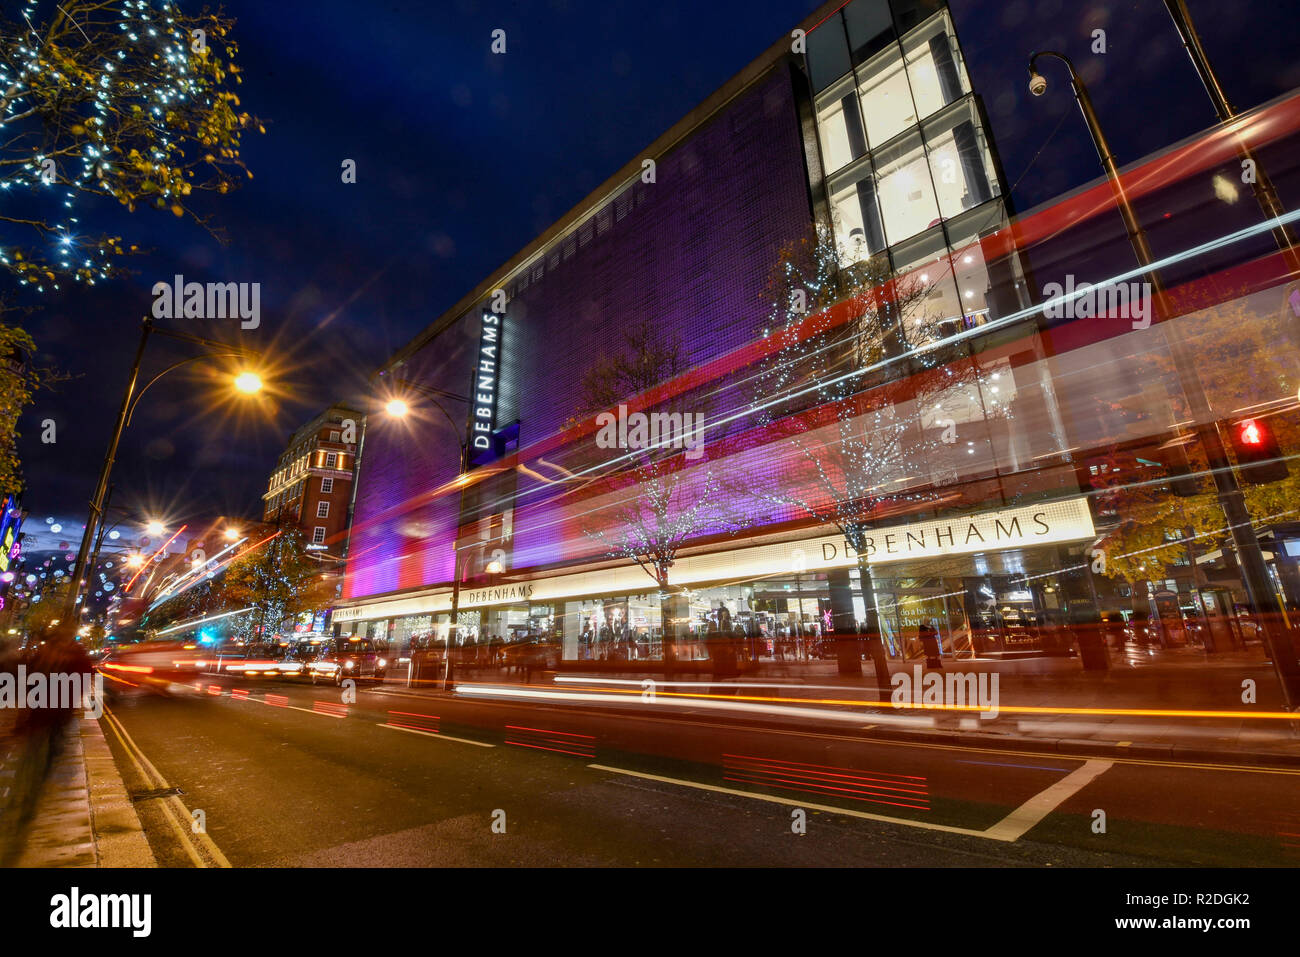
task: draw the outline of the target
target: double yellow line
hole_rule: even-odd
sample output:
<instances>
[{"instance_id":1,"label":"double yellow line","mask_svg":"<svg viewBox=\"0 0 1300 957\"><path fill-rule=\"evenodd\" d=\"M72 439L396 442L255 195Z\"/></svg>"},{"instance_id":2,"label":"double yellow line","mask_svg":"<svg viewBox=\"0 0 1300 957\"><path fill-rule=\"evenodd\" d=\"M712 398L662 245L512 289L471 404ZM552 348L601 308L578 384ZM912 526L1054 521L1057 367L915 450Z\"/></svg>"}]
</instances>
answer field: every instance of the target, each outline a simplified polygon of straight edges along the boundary
<instances>
[{"instance_id":1,"label":"double yellow line","mask_svg":"<svg viewBox=\"0 0 1300 957\"><path fill-rule=\"evenodd\" d=\"M200 868L214 867L231 868L230 862L205 832L194 833L192 828L193 816L178 795L173 795L157 799L159 808L195 867ZM110 709L105 708L104 720L121 744L124 751L149 789L166 790L172 788L146 757Z\"/></svg>"}]
</instances>

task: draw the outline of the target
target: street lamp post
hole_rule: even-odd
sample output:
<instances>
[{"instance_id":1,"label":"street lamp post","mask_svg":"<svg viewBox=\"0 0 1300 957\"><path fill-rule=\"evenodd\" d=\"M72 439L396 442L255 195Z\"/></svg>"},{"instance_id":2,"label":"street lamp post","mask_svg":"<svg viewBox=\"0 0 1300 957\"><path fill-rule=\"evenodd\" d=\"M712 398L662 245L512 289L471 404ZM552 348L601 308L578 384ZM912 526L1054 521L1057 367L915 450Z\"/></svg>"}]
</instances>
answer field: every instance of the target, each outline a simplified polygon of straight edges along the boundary
<instances>
[{"instance_id":1,"label":"street lamp post","mask_svg":"<svg viewBox=\"0 0 1300 957\"><path fill-rule=\"evenodd\" d=\"M1300 667L1290 633L1281 624L1284 620L1246 505L1193 360L1178 335L1165 336L1178 379L1191 408L1194 430L1203 448L1220 505L1225 514L1240 563L1249 602L1258 615L1288 709L1295 709L1300 702ZM1154 258L1147 239L1124 188L1114 156L1103 133L1085 84L1078 76L1068 56L1050 50L1033 53L1029 58L1030 92L1037 97L1046 91L1046 81L1035 68L1039 57L1051 57L1062 61L1069 71L1073 91L1113 193L1139 266L1144 268L1155 295L1158 312L1169 316L1167 298L1158 272L1151 268Z\"/></svg>"},{"instance_id":2,"label":"street lamp post","mask_svg":"<svg viewBox=\"0 0 1300 957\"><path fill-rule=\"evenodd\" d=\"M450 684L453 645L457 636L460 592L459 529L464 507L464 496L465 478L469 468L469 440L468 433L462 438L453 418L441 402L439 398L451 399L469 404L469 399L444 390L436 389L403 379L397 378L390 381L401 388L413 391L428 399L437 407L447 421L458 441L459 452L458 473L459 494L455 537L453 541L453 570L452 599L448 635L446 644L443 681L443 690L447 690ZM405 416L410 409L403 400L395 398L388 403L388 411L398 417Z\"/></svg>"},{"instance_id":3,"label":"street lamp post","mask_svg":"<svg viewBox=\"0 0 1300 957\"><path fill-rule=\"evenodd\" d=\"M1239 115L1229 100L1210 62L1184 0L1163 0L1183 44L1203 84L1221 123L1228 123ZM1243 141L1238 142L1238 156L1252 165L1254 173L1250 185L1262 210L1269 219L1278 219L1286 213L1270 179L1249 146ZM1297 268L1298 261L1295 249L1296 241L1287 223L1277 223L1271 231L1279 248L1286 252L1291 268Z\"/></svg>"},{"instance_id":4,"label":"street lamp post","mask_svg":"<svg viewBox=\"0 0 1300 957\"><path fill-rule=\"evenodd\" d=\"M98 526L102 520L109 481L122 435L145 391L164 375L183 364L206 357L219 356L256 357L257 353L188 334L156 328L147 316L142 322L141 334L126 388L124 392L115 424L90 504L89 514L80 544L63 616L63 620L75 623L76 609L92 543ZM154 333L179 340L200 345L207 349L228 350L224 352L208 352L182 360L167 368L136 393L142 360L150 337Z\"/></svg>"}]
</instances>

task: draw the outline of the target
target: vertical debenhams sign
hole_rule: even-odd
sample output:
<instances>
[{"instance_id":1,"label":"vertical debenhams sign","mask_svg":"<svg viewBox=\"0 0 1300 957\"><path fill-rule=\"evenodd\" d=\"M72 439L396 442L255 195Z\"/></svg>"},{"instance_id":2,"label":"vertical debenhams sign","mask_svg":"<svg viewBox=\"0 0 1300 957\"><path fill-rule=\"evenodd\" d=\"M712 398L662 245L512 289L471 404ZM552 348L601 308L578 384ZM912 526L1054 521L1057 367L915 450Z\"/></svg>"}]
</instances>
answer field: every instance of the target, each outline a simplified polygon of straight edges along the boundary
<instances>
[{"instance_id":1,"label":"vertical debenhams sign","mask_svg":"<svg viewBox=\"0 0 1300 957\"><path fill-rule=\"evenodd\" d=\"M485 311L482 316L482 327L478 360L474 380L472 411L472 441L474 450L485 451L491 448L492 442L491 436L495 426L495 412L500 370L502 335L504 314L496 311Z\"/></svg>"}]
</instances>

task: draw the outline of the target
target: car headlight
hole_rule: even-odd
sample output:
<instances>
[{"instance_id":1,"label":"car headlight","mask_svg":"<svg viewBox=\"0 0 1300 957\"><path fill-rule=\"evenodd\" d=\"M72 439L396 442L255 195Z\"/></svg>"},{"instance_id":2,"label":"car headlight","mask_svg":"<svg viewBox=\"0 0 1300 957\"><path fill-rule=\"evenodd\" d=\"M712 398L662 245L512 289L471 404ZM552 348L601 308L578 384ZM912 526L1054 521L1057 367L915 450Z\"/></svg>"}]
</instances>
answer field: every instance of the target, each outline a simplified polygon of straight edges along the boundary
<instances>
[{"instance_id":1,"label":"car headlight","mask_svg":"<svg viewBox=\"0 0 1300 957\"><path fill-rule=\"evenodd\" d=\"M354 666L354 662L351 660L349 660L344 663L344 668L351 670Z\"/></svg>"},{"instance_id":2,"label":"car headlight","mask_svg":"<svg viewBox=\"0 0 1300 957\"><path fill-rule=\"evenodd\" d=\"M387 663L386 659L378 659L377 666L381 668L386 667Z\"/></svg>"}]
</instances>

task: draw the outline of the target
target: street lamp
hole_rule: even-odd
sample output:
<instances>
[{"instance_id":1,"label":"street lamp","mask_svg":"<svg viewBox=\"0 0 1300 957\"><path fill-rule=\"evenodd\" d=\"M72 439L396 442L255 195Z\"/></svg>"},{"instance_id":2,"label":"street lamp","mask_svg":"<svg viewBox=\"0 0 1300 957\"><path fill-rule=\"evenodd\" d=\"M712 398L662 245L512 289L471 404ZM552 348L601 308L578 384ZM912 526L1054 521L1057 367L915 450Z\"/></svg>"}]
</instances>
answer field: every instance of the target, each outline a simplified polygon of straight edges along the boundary
<instances>
[{"instance_id":1,"label":"street lamp","mask_svg":"<svg viewBox=\"0 0 1300 957\"><path fill-rule=\"evenodd\" d=\"M181 366L198 359L222 356L246 359L258 357L258 353L196 336L155 327L151 318L143 318L141 335L115 425L91 501L89 516L85 526L67 598L65 618L74 615L96 527L102 519L106 493L121 437L141 399L150 387L168 373ZM141 363L150 337L153 333L204 347L205 352L179 361L166 368L137 392ZM261 390L261 379L246 370L236 377L236 389L245 394Z\"/></svg>"},{"instance_id":2,"label":"street lamp","mask_svg":"<svg viewBox=\"0 0 1300 957\"><path fill-rule=\"evenodd\" d=\"M1166 8L1214 107L1217 116L1221 123L1227 123L1237 117L1238 113L1230 102L1208 58L1184 0L1164 0ZM1243 141L1238 141L1238 156L1253 167L1255 174L1249 182L1263 212L1270 220L1284 216L1285 210L1270 179L1250 147ZM1271 231L1279 248L1286 252L1291 268L1297 268L1296 242L1287 223L1277 223Z\"/></svg>"},{"instance_id":3,"label":"street lamp","mask_svg":"<svg viewBox=\"0 0 1300 957\"><path fill-rule=\"evenodd\" d=\"M1300 666L1289 631L1277 624L1286 620L1271 581L1251 519L1194 363L1179 335L1164 336L1181 387L1191 409L1194 430L1205 453L1219 503L1224 512L1241 567L1248 600L1259 618L1288 710L1300 706ZM1155 297L1156 311L1164 317L1170 314L1166 295L1159 273L1152 268L1154 258L1147 239L1124 188L1114 156L1103 133L1087 89L1068 57L1052 50L1032 53L1028 63L1030 93L1041 97L1048 84L1035 67L1040 56L1061 60L1069 71L1072 88L1108 180L1137 261L1144 268Z\"/></svg>"},{"instance_id":4,"label":"street lamp","mask_svg":"<svg viewBox=\"0 0 1300 957\"><path fill-rule=\"evenodd\" d=\"M239 392L246 394L254 394L258 392L262 389L262 379L256 374L249 371L243 371L234 378L234 385Z\"/></svg>"},{"instance_id":5,"label":"street lamp","mask_svg":"<svg viewBox=\"0 0 1300 957\"><path fill-rule=\"evenodd\" d=\"M163 534L165 530L165 527L161 521L155 520L150 520L146 526L146 531L152 536L157 536Z\"/></svg>"},{"instance_id":6,"label":"street lamp","mask_svg":"<svg viewBox=\"0 0 1300 957\"><path fill-rule=\"evenodd\" d=\"M464 494L469 466L469 446L468 429L464 438L452 417L439 399L450 399L470 404L467 398L442 390L429 387L400 378L391 380L398 388L416 393L427 399L437 407L452 429L457 438L459 449L458 473L456 483L460 491L457 518L457 535L453 542L453 585L449 627L446 645L443 685L443 690L448 689L451 672L452 648L457 635L460 587L459 534L460 519L464 509ZM410 404L400 397L393 397L385 404L385 410L395 418L402 419L410 413Z\"/></svg>"}]
</instances>

